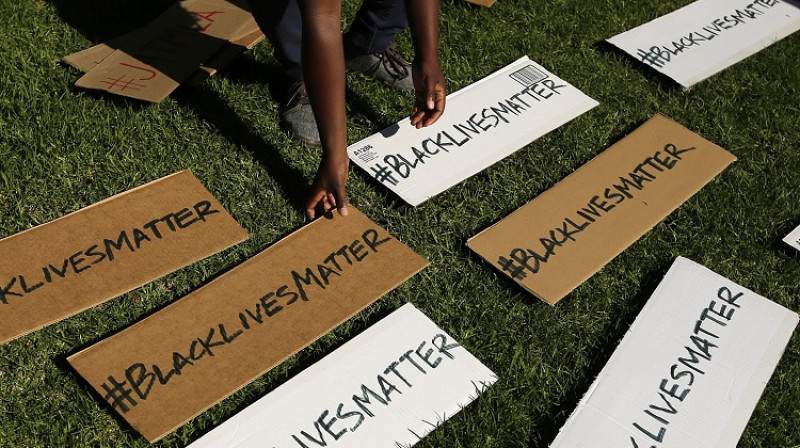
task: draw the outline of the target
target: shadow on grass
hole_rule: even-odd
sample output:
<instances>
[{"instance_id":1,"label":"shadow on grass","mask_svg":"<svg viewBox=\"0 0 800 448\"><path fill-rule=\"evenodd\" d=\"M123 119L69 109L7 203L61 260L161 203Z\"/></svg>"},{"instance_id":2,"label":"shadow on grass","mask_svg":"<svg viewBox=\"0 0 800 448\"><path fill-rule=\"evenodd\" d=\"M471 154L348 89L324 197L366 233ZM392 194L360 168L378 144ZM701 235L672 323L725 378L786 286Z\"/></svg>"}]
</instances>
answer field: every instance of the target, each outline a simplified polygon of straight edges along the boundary
<instances>
[{"instance_id":1,"label":"shadow on grass","mask_svg":"<svg viewBox=\"0 0 800 448\"><path fill-rule=\"evenodd\" d=\"M687 91L675 81L667 76L638 60L634 57L610 43L604 40L594 43L593 47L603 53L609 55L622 56L622 60L628 67L632 66L638 71L650 82L657 85L664 90L668 92L682 92Z\"/></svg>"}]
</instances>

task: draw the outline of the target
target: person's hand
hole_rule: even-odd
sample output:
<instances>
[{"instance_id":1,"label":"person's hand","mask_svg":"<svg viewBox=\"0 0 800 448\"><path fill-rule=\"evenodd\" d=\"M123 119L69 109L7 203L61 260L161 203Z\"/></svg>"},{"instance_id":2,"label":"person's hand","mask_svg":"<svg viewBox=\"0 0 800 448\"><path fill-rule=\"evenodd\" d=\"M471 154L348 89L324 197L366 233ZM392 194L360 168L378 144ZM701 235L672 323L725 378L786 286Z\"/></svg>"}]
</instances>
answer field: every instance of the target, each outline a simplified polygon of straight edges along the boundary
<instances>
[{"instance_id":1,"label":"person's hand","mask_svg":"<svg viewBox=\"0 0 800 448\"><path fill-rule=\"evenodd\" d=\"M345 152L342 160L338 157L331 157L324 154L316 175L306 205L307 216L311 219L324 215L336 208L341 216L348 216L348 203L345 190L348 175L349 159Z\"/></svg>"},{"instance_id":2,"label":"person's hand","mask_svg":"<svg viewBox=\"0 0 800 448\"><path fill-rule=\"evenodd\" d=\"M446 90L444 78L440 67L437 61L425 63L415 59L412 65L412 74L415 91L416 100L410 116L411 124L417 128L426 127L436 122L444 111L445 107Z\"/></svg>"}]
</instances>

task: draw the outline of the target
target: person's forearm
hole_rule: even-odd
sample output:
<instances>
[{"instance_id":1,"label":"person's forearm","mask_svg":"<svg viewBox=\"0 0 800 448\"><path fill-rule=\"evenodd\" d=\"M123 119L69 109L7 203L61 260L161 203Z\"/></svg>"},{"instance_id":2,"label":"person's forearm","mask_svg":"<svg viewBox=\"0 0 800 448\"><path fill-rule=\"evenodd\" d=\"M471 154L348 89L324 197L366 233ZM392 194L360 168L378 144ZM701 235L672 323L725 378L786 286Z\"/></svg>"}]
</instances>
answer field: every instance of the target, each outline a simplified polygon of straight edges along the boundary
<instances>
[{"instance_id":1,"label":"person's forearm","mask_svg":"<svg viewBox=\"0 0 800 448\"><path fill-rule=\"evenodd\" d=\"M345 96L345 75L344 56L341 35L341 0L304 0L300 2L303 20L302 63L306 87L318 126L325 159L346 160L346 119Z\"/></svg>"},{"instance_id":2,"label":"person's forearm","mask_svg":"<svg viewBox=\"0 0 800 448\"><path fill-rule=\"evenodd\" d=\"M415 51L415 58L420 59L424 63L438 63L438 28L439 0L404 0L406 5L406 9L414 47Z\"/></svg>"}]
</instances>

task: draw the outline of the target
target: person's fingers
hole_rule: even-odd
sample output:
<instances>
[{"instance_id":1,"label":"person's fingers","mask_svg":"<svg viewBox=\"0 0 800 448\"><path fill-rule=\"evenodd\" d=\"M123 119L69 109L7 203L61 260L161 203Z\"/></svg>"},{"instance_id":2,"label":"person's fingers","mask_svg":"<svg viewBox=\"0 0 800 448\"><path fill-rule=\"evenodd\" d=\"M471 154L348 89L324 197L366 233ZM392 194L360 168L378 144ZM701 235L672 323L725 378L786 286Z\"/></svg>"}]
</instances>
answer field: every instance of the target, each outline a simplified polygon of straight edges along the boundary
<instances>
[{"instance_id":1,"label":"person's fingers","mask_svg":"<svg viewBox=\"0 0 800 448\"><path fill-rule=\"evenodd\" d=\"M443 113L445 108L445 93L443 88L437 88L435 95L435 99L433 107L429 108L429 110L423 122L423 126L427 126L431 125L436 122Z\"/></svg>"},{"instance_id":2,"label":"person's fingers","mask_svg":"<svg viewBox=\"0 0 800 448\"><path fill-rule=\"evenodd\" d=\"M410 116L410 120L412 125L418 128L424 118L425 112L423 108L419 107L419 105L415 105Z\"/></svg>"},{"instance_id":3,"label":"person's fingers","mask_svg":"<svg viewBox=\"0 0 800 448\"><path fill-rule=\"evenodd\" d=\"M317 214L317 209L319 205L320 199L318 195L314 195L306 205L306 210L308 217L312 220L316 218Z\"/></svg>"},{"instance_id":4,"label":"person's fingers","mask_svg":"<svg viewBox=\"0 0 800 448\"><path fill-rule=\"evenodd\" d=\"M338 211L341 216L347 216L349 212L348 208L348 204L346 196L346 192L344 186L339 186L334 192L333 196L334 196L335 203L337 206Z\"/></svg>"}]
</instances>

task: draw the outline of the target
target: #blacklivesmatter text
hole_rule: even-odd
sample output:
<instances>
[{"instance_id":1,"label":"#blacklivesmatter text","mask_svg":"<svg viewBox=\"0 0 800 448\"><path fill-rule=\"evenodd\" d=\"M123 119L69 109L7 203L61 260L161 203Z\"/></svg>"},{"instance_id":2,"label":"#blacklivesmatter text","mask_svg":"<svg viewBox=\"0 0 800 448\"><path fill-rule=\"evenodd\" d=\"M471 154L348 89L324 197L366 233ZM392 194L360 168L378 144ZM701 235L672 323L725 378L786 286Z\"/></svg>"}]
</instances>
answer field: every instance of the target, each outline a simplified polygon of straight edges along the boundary
<instances>
[{"instance_id":1,"label":"#blacklivesmatter text","mask_svg":"<svg viewBox=\"0 0 800 448\"><path fill-rule=\"evenodd\" d=\"M708 366L712 361L715 349L719 348L721 337L736 311L740 311L742 304L736 302L744 295L743 291L734 294L728 287L720 287L717 292L717 300L711 300L707 307L702 310L689 336L688 343L684 348L686 352L678 357L676 362L669 369L669 374L660 380L656 393L658 397L643 411L646 415L645 420L637 420L632 423L636 433L641 434L648 439L647 444L640 444L634 436L630 437L631 448L656 448L655 443L664 443L667 435L670 422L679 414L681 405L685 403L693 388L698 387L697 380L707 373Z\"/></svg>"},{"instance_id":2,"label":"#blacklivesmatter text","mask_svg":"<svg viewBox=\"0 0 800 448\"><path fill-rule=\"evenodd\" d=\"M737 26L755 20L760 16L766 14L766 10L781 2L781 0L756 0L730 14L714 20L708 25L703 26L701 30L691 32L668 44L651 46L647 49L638 49L637 55L641 61L657 68L661 68L685 51L711 41L724 31L732 29Z\"/></svg>"},{"instance_id":3,"label":"#blacklivesmatter text","mask_svg":"<svg viewBox=\"0 0 800 448\"><path fill-rule=\"evenodd\" d=\"M197 223L205 222L208 216L220 212L212 207L211 202L204 200L194 205L152 220L139 227L123 230L111 238L98 242L61 259L47 264L34 273L22 273L11 276L10 279L0 279L0 306L12 305L17 301L36 291L62 279L79 275L101 263L108 264L125 254L143 250L155 241L168 238L170 234L179 232Z\"/></svg>"},{"instance_id":4,"label":"#blacklivesmatter text","mask_svg":"<svg viewBox=\"0 0 800 448\"><path fill-rule=\"evenodd\" d=\"M338 277L342 276L348 269L359 264L370 255L378 252L379 246L392 240L390 236L382 237L376 229L368 229L363 232L362 237L339 247L315 265L292 271L287 275L290 281L253 299L253 305L240 310L232 319L234 323L217 323L208 327L199 337L187 340L184 347L166 356L168 362L160 364L133 362L118 378L110 374L102 385L102 396L114 408L124 414L149 397L155 386L162 387L181 375L189 368L206 357L210 358L240 337L264 325L269 325L269 321L296 304L311 301L310 292L315 289L323 291Z\"/></svg>"},{"instance_id":5,"label":"#blacklivesmatter text","mask_svg":"<svg viewBox=\"0 0 800 448\"><path fill-rule=\"evenodd\" d=\"M556 249L577 240L577 236L592 224L626 201L634 198L637 191L641 191L650 183L654 182L660 174L668 172L684 159L685 153L695 150L695 146L680 149L670 142L664 146L663 151L657 151L651 156L647 157L624 176L619 176L619 181L606 188L603 192L590 198L585 206L575 212L575 216L567 216L556 226L531 246L513 248L507 256L500 256L497 263L500 269L517 281L523 280L530 274L538 274L543 263L547 263L556 253Z\"/></svg>"},{"instance_id":6,"label":"#blacklivesmatter text","mask_svg":"<svg viewBox=\"0 0 800 448\"><path fill-rule=\"evenodd\" d=\"M412 347L392 362L379 374L375 375L375 382L364 382L352 397L322 411L313 423L313 430L308 431L302 430L291 435L298 448L326 447L354 432L383 409L390 406L393 400L412 388L435 370L456 357L452 351L462 346L455 341L448 341L447 335L439 333L429 339L433 348L429 348L427 340L423 340L416 349Z\"/></svg>"},{"instance_id":7,"label":"#blacklivesmatter text","mask_svg":"<svg viewBox=\"0 0 800 448\"><path fill-rule=\"evenodd\" d=\"M410 154L385 154L381 162L374 163L370 168L375 179L387 185L396 186L403 180L409 178L414 170L438 155L455 150L468 144L475 138L493 129L510 123L514 119L534 107L536 103L542 102L561 94L560 90L568 86L564 84L558 84L553 80L548 78L526 87L522 91L472 114L465 120L437 133L434 137L425 139L419 145L410 147Z\"/></svg>"}]
</instances>

